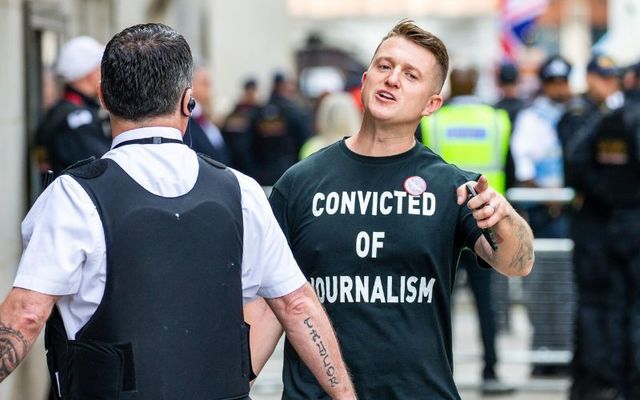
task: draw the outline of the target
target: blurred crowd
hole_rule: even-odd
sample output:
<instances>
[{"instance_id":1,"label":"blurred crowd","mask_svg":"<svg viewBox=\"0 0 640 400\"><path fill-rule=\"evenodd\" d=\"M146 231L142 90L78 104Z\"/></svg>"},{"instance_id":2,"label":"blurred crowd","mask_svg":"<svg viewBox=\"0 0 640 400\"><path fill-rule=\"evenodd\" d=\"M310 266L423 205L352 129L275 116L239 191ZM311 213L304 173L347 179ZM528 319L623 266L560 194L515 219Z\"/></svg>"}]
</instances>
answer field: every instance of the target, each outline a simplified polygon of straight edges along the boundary
<instances>
[{"instance_id":1,"label":"blurred crowd","mask_svg":"<svg viewBox=\"0 0 640 400\"><path fill-rule=\"evenodd\" d=\"M576 196L569 204L551 201L518 204L537 238L573 238L573 272L577 293L574 358L569 371L573 379L571 399L640 399L640 170L640 63L622 67L604 54L593 54L586 68L586 92L573 94L569 82L573 66L559 55L550 56L538 68L538 89L533 96L525 96L520 88L521 70L515 63L497 65L494 78L500 98L494 105L475 95L479 72L472 66L453 66L450 79L451 95L445 107L416 128L416 137L446 159L469 170L481 164L494 166L485 173L501 192L514 187L547 188L574 187ZM260 100L261 83L251 77L242 82L240 98L227 116L214 115L212 82L223 77L211 77L206 65L198 65L193 72L193 96L196 101L184 139L185 144L256 179L263 186L271 186L290 166L328 145L358 131L362 114L357 81L314 98L303 98L294 77L281 72L273 75L267 100ZM41 171L52 170L55 175L81 159L101 156L111 148L108 121L96 98L103 45L88 37L74 38L63 47L54 70L64 83L60 98L43 116L36 134L36 155ZM495 300L489 297L488 283L480 283L475 295L480 315L485 355L484 381L495 383ZM550 375L564 372L561 365L534 365L533 374ZM477 121L498 127L492 137L470 128ZM459 158L447 159L447 148L453 158L457 147L467 151ZM544 347L533 332L532 348ZM505 389L498 386L487 386L487 391ZM533 330L539 322L532 319ZM476 112L486 116L473 117Z\"/></svg>"}]
</instances>

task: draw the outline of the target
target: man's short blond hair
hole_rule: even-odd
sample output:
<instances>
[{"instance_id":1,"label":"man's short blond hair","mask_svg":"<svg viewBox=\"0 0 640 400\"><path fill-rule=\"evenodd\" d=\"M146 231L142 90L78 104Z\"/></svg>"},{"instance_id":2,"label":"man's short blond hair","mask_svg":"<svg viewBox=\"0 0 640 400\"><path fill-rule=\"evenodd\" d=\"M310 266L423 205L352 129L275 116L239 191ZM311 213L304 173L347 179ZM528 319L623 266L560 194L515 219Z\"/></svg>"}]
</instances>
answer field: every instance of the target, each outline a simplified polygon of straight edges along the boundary
<instances>
[{"instance_id":1,"label":"man's short blond hair","mask_svg":"<svg viewBox=\"0 0 640 400\"><path fill-rule=\"evenodd\" d=\"M392 37L402 37L428 50L435 58L439 68L438 81L439 87L441 90L448 72L449 64L449 58L447 50L442 40L433 34L417 26L414 21L407 19L403 19L395 25L381 41L376 49L374 53L374 58L383 42Z\"/></svg>"}]
</instances>

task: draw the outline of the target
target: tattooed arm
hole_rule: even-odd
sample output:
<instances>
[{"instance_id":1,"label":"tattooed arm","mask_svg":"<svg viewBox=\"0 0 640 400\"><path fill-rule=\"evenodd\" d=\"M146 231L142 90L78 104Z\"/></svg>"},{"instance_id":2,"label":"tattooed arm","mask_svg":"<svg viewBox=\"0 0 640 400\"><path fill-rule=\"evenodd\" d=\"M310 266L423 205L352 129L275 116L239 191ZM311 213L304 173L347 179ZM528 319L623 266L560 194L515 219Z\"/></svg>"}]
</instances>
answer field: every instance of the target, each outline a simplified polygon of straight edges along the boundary
<instances>
[{"instance_id":1,"label":"tattooed arm","mask_svg":"<svg viewBox=\"0 0 640 400\"><path fill-rule=\"evenodd\" d=\"M356 395L345 364L342 358L335 333L323 308L310 285L306 282L302 287L289 294L279 298L266 300L285 330L288 339L314 375L323 389L334 399L355 399Z\"/></svg>"},{"instance_id":2,"label":"tattooed arm","mask_svg":"<svg viewBox=\"0 0 640 400\"><path fill-rule=\"evenodd\" d=\"M473 215L479 227L484 229L489 228L493 229L497 240L498 249L494 251L485 237L481 236L476 242L473 250L496 270L507 276L527 276L532 269L534 260L533 245L533 235L529 226L504 197L489 187L486 177L482 176L477 183L473 182L478 195L468 201L467 206L473 210ZM458 204L463 204L467 195L467 188L463 185L457 189Z\"/></svg>"},{"instance_id":3,"label":"tattooed arm","mask_svg":"<svg viewBox=\"0 0 640 400\"><path fill-rule=\"evenodd\" d=\"M18 365L25 357L45 324L58 297L18 288L13 288L0 307L0 382L4 380Z\"/></svg>"}]
</instances>

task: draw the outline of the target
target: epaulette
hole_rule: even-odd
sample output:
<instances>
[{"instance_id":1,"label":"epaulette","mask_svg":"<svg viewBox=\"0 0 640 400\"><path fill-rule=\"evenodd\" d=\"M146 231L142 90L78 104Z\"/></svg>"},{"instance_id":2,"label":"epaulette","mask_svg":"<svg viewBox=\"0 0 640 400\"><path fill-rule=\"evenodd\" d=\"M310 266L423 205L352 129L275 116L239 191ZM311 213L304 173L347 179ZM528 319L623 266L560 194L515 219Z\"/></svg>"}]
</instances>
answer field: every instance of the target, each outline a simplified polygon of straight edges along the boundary
<instances>
[{"instance_id":1,"label":"epaulette","mask_svg":"<svg viewBox=\"0 0 640 400\"><path fill-rule=\"evenodd\" d=\"M206 162L211 165L219 169L226 169L227 167L226 165L220 162L215 160L209 156L205 154L201 153L197 153L198 156Z\"/></svg>"},{"instance_id":2,"label":"epaulette","mask_svg":"<svg viewBox=\"0 0 640 400\"><path fill-rule=\"evenodd\" d=\"M62 171L61 174L67 174L75 176L80 178L89 179L95 178L103 174L106 170L108 166L108 163L106 159L97 159L92 156L92 157L79 161L73 164Z\"/></svg>"}]
</instances>

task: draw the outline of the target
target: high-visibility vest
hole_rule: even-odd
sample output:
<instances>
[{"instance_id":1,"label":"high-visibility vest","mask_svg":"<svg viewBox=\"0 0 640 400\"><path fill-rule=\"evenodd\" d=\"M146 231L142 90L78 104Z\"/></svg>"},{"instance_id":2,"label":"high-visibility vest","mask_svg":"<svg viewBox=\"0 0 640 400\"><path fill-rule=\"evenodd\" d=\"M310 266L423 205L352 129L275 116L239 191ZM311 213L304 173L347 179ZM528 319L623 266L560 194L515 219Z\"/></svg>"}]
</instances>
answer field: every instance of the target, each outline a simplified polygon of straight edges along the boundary
<instances>
[{"instance_id":1,"label":"high-visibility vest","mask_svg":"<svg viewBox=\"0 0 640 400\"><path fill-rule=\"evenodd\" d=\"M449 163L454 164L463 169L480 173L486 176L491 186L500 193L505 194L505 168L509 145L509 139L511 127L508 115L505 111L481 104L449 104L431 116L421 118L421 130L423 143Z\"/></svg>"}]
</instances>

